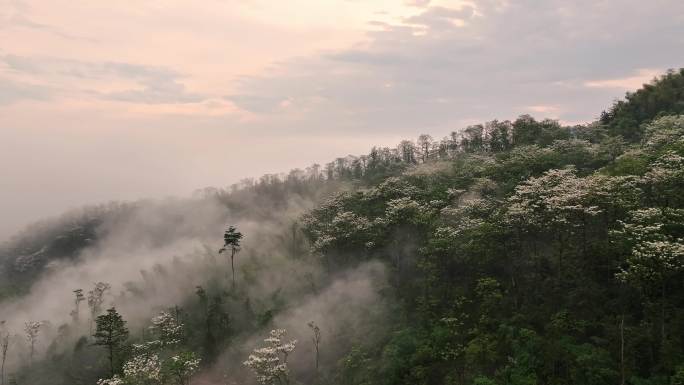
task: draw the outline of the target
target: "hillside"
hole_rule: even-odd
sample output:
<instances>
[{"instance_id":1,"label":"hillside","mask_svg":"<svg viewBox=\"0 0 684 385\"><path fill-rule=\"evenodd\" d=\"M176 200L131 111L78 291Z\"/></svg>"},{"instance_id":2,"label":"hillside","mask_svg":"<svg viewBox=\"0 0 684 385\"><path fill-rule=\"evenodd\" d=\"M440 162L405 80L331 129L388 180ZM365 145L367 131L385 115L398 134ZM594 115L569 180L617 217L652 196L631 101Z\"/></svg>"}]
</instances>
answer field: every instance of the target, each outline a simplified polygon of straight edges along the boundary
<instances>
[{"instance_id":1,"label":"hillside","mask_svg":"<svg viewBox=\"0 0 684 385\"><path fill-rule=\"evenodd\" d=\"M671 72L614 104L593 124L570 127L524 115L513 121L494 121L465 128L437 141L426 134L392 148L373 148L368 155L346 157L283 175L271 175L228 188L207 188L186 199L115 204L86 209L26 229L0 248L0 318L8 340L6 378L13 384L98 384L121 384L322 384L340 385L555 384L684 385L684 114L684 70ZM94 333L114 324L119 314L126 321L120 342L108 353ZM221 237L227 225L234 225L244 238ZM32 335L30 321L38 322Z\"/></svg>"}]
</instances>

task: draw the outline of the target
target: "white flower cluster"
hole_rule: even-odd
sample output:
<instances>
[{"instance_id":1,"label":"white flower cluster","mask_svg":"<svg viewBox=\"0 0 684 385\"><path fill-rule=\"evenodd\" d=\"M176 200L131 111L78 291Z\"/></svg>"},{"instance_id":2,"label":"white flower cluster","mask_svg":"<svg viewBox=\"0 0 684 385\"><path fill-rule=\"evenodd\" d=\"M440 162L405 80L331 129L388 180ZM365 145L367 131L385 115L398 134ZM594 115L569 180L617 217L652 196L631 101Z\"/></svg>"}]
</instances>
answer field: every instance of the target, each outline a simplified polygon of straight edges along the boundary
<instances>
[{"instance_id":1,"label":"white flower cluster","mask_svg":"<svg viewBox=\"0 0 684 385\"><path fill-rule=\"evenodd\" d=\"M665 223L666 219L662 210L655 208L649 208L631 212L629 221L621 222L622 229L612 232L616 235L635 241L631 254L627 258L628 266L620 271L617 275L621 280L629 280L664 281L668 276L684 270L684 239L672 237L664 232ZM681 213L678 209L666 212L678 222Z\"/></svg>"},{"instance_id":2,"label":"white flower cluster","mask_svg":"<svg viewBox=\"0 0 684 385\"><path fill-rule=\"evenodd\" d=\"M125 383L123 379L116 375L115 376L109 379L102 379L98 380L97 385L124 385Z\"/></svg>"},{"instance_id":3,"label":"white flower cluster","mask_svg":"<svg viewBox=\"0 0 684 385\"><path fill-rule=\"evenodd\" d=\"M322 226L317 232L317 238L313 246L315 250L323 250L333 244L333 243L355 238L361 233L370 229L372 224L367 218L357 215L350 211L340 211L332 218L330 225Z\"/></svg>"},{"instance_id":4,"label":"white flower cluster","mask_svg":"<svg viewBox=\"0 0 684 385\"><path fill-rule=\"evenodd\" d=\"M645 146L653 151L654 151L666 145L684 141L684 117L678 115L676 116L668 116L662 117L649 124L644 135Z\"/></svg>"},{"instance_id":5,"label":"white flower cluster","mask_svg":"<svg viewBox=\"0 0 684 385\"><path fill-rule=\"evenodd\" d=\"M594 216L601 212L599 208L592 203L593 178L576 178L574 169L548 170L539 178L531 178L517 186L514 194L509 200L509 209L507 215L508 221L512 223L525 223L538 226L546 225L550 223L562 225L572 224L578 218L584 215Z\"/></svg>"},{"instance_id":6,"label":"white flower cluster","mask_svg":"<svg viewBox=\"0 0 684 385\"><path fill-rule=\"evenodd\" d=\"M125 363L123 369L124 378L135 383L149 383L154 384L159 382L161 378L161 363L157 354L153 354L151 355L139 355L134 357Z\"/></svg>"},{"instance_id":7,"label":"white flower cluster","mask_svg":"<svg viewBox=\"0 0 684 385\"><path fill-rule=\"evenodd\" d=\"M14 264L14 269L18 272L25 272L34 268L40 263L43 257L43 254L48 247L44 246L38 251L28 255L19 256L15 259Z\"/></svg>"},{"instance_id":8,"label":"white flower cluster","mask_svg":"<svg viewBox=\"0 0 684 385\"><path fill-rule=\"evenodd\" d=\"M150 328L153 333L157 335L162 346L166 346L178 344L181 341L183 332L183 324L179 323L176 317L166 311L162 311L160 314L152 318L152 325Z\"/></svg>"},{"instance_id":9,"label":"white flower cluster","mask_svg":"<svg viewBox=\"0 0 684 385\"><path fill-rule=\"evenodd\" d=\"M257 380L260 384L267 385L283 382L288 383L289 371L287 363L287 357L295 348L297 341L293 340L285 343L282 340L286 333L285 329L275 329L270 332L270 336L264 340L269 346L254 349L253 352L243 364L248 367L256 374Z\"/></svg>"},{"instance_id":10,"label":"white flower cluster","mask_svg":"<svg viewBox=\"0 0 684 385\"><path fill-rule=\"evenodd\" d=\"M424 213L429 213L433 210L426 206L422 205L416 201L409 198L398 198L388 202L385 215L388 220L397 222L409 219L409 220Z\"/></svg>"},{"instance_id":11,"label":"white flower cluster","mask_svg":"<svg viewBox=\"0 0 684 385\"><path fill-rule=\"evenodd\" d=\"M420 192L419 188L397 177L389 177L377 187L369 190L364 194L364 198L367 200L379 198L390 198L411 197L415 196Z\"/></svg>"}]
</instances>

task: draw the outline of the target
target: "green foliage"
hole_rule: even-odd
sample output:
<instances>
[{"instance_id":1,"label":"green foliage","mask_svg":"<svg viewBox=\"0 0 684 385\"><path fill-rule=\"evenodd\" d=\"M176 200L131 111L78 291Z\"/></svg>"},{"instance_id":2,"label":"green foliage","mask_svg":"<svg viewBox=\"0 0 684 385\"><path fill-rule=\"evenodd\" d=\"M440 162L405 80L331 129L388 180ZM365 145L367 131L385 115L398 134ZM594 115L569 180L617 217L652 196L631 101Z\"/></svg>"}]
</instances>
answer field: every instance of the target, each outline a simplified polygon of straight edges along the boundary
<instances>
[{"instance_id":1,"label":"green foliage","mask_svg":"<svg viewBox=\"0 0 684 385\"><path fill-rule=\"evenodd\" d=\"M642 124L662 116L684 114L684 68L677 71L671 70L666 74L656 79L650 84L646 84L639 90L633 93L627 93L625 100L616 102L607 112L603 112L600 119L601 123L607 126L608 130L615 135L620 135L631 141L636 141L640 139L643 132Z\"/></svg>"},{"instance_id":2,"label":"green foliage","mask_svg":"<svg viewBox=\"0 0 684 385\"><path fill-rule=\"evenodd\" d=\"M531 384L611 384L620 382L623 370L625 378L665 378L674 374L673 359L684 353L676 342L683 331L675 322L675 310L684 298L682 283L682 216L678 214L684 206L681 196L684 166L680 153L681 117L662 117L646 127L643 143L631 146L611 136L597 136L591 141L565 138L552 128L522 117L516 126L522 130L515 148L492 157L481 153L480 127L472 127L466 132L468 147L453 160L454 168L417 166L414 170L359 192L339 194L306 217L305 230L328 265L350 264L363 259L380 258L393 267L392 285L403 302L405 319L375 358L357 351L350 358L365 363L356 370L352 360L345 368L343 377L353 383L377 360L379 376L375 383L409 384L480 383ZM635 290L656 279L657 287L667 277L667 298L663 301L658 290L640 294ZM627 340L622 342L615 318L628 311ZM642 212L667 217L641 223ZM554 139L535 139L546 129ZM637 285L625 287L619 277ZM637 338L638 333L649 334L649 338Z\"/></svg>"},{"instance_id":3,"label":"green foliage","mask_svg":"<svg viewBox=\"0 0 684 385\"><path fill-rule=\"evenodd\" d=\"M129 335L129 331L126 327L126 323L114 307L107 309L106 314L96 317L96 330L93 336L95 340L94 344L106 348L110 366L110 371L112 376L116 373L118 368L121 364L121 360L122 356L125 352L124 348Z\"/></svg>"}]
</instances>

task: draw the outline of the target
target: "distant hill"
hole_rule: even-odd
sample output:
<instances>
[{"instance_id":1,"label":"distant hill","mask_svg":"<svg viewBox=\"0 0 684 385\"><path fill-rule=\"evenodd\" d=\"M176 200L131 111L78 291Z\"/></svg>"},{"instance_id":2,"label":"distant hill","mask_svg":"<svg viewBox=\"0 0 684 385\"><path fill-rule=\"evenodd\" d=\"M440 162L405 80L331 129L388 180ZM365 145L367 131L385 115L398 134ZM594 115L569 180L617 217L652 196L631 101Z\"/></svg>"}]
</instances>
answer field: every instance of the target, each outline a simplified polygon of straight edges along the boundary
<instances>
[{"instance_id":1,"label":"distant hill","mask_svg":"<svg viewBox=\"0 0 684 385\"><path fill-rule=\"evenodd\" d=\"M601 114L600 122L608 128L612 134L622 136L629 140L639 140L643 133L642 124L662 116L684 114L684 68L677 71L671 69L666 74L654 79L652 83L646 84L640 89L635 92L627 93L624 100L618 101L606 111Z\"/></svg>"}]
</instances>

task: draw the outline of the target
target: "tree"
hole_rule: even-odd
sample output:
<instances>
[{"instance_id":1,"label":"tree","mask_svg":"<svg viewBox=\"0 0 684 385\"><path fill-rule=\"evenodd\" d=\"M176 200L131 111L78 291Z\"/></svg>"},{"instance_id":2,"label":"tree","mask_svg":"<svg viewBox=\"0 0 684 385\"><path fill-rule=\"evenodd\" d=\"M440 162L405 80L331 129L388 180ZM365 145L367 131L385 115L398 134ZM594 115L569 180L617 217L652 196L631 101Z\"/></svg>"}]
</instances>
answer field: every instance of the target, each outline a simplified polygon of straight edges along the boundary
<instances>
[{"instance_id":1,"label":"tree","mask_svg":"<svg viewBox=\"0 0 684 385\"><path fill-rule=\"evenodd\" d=\"M0 349L1 355L0 378L0 385L5 385L5 366L10 340L10 332L5 330L5 320L0 321Z\"/></svg>"},{"instance_id":2,"label":"tree","mask_svg":"<svg viewBox=\"0 0 684 385\"><path fill-rule=\"evenodd\" d=\"M162 378L162 363L157 354L140 354L127 361L123 366L123 384L146 385L154 385L161 384Z\"/></svg>"},{"instance_id":3,"label":"tree","mask_svg":"<svg viewBox=\"0 0 684 385\"><path fill-rule=\"evenodd\" d=\"M597 180L588 178L576 178L574 169L563 169L561 170L549 170L540 177L536 178L530 178L517 186L513 195L508 199L509 205L507 215L508 222L519 227L525 227L532 232L531 237L535 243L538 233L548 229L556 240L558 245L557 273L559 284L562 277L564 253L573 229L579 227L584 239L586 232L586 223L588 218L598 215L602 211L591 202L591 192Z\"/></svg>"},{"instance_id":4,"label":"tree","mask_svg":"<svg viewBox=\"0 0 684 385\"><path fill-rule=\"evenodd\" d=\"M659 207L665 208L681 206L684 202L682 195L684 188L684 158L672 150L666 152L662 155L653 163L653 167L643 176L642 181L647 196L650 202Z\"/></svg>"},{"instance_id":5,"label":"tree","mask_svg":"<svg viewBox=\"0 0 684 385\"><path fill-rule=\"evenodd\" d=\"M132 355L123 365L122 375L116 374L107 380L102 380L101 385L157 385L166 384L188 385L190 378L199 368L200 359L196 357L195 353L190 351L179 351L178 347L182 342L183 331L184 327L180 322L180 310L176 307L173 312L163 311L158 315L152 318L150 328L155 339L146 341L140 344L133 344L131 349Z\"/></svg>"},{"instance_id":6,"label":"tree","mask_svg":"<svg viewBox=\"0 0 684 385\"><path fill-rule=\"evenodd\" d=\"M34 321L25 322L24 333L25 331L27 341L29 342L30 348L29 356L30 358L30 363L32 366L35 350L35 345L38 339L38 337L42 323Z\"/></svg>"},{"instance_id":7,"label":"tree","mask_svg":"<svg viewBox=\"0 0 684 385\"><path fill-rule=\"evenodd\" d=\"M319 349L321 338L321 334L319 326L313 321L311 321L307 324L313 333L312 340L314 346L315 356L315 370L316 378L318 377L319 369L319 361L320 353Z\"/></svg>"},{"instance_id":8,"label":"tree","mask_svg":"<svg viewBox=\"0 0 684 385\"><path fill-rule=\"evenodd\" d=\"M654 208L635 210L627 221L621 222L623 227L613 233L631 243L631 250L626 260L626 265L618 274L619 279L636 285L644 289L648 289L650 285L655 285L660 293L661 341L664 342L666 337L666 316L667 286L668 282L679 274L684 271L684 239L678 238L668 233L667 228L677 223L681 223L684 216L683 210L670 210L665 216L663 210Z\"/></svg>"},{"instance_id":9,"label":"tree","mask_svg":"<svg viewBox=\"0 0 684 385\"><path fill-rule=\"evenodd\" d=\"M522 115L513 122L513 129L512 142L516 145L534 144L538 142L542 132L542 127L534 118L529 115Z\"/></svg>"},{"instance_id":10,"label":"tree","mask_svg":"<svg viewBox=\"0 0 684 385\"><path fill-rule=\"evenodd\" d=\"M96 316L100 314L102 310L102 305L104 302L104 297L107 291L109 291L111 287L108 283L99 282L95 284L93 289L88 292L87 298L87 302L90 309L90 318L89 325L91 333L92 331L92 323Z\"/></svg>"},{"instance_id":11,"label":"tree","mask_svg":"<svg viewBox=\"0 0 684 385\"><path fill-rule=\"evenodd\" d=\"M75 294L74 303L75 306L71 313L74 323L78 323L79 321L79 317L80 303L84 301L85 300L85 296L83 294L83 290L81 289L77 289L72 292Z\"/></svg>"},{"instance_id":12,"label":"tree","mask_svg":"<svg viewBox=\"0 0 684 385\"><path fill-rule=\"evenodd\" d=\"M104 346L107 350L111 376L115 375L115 366L114 362L117 354L119 354L122 348L128 339L129 333L126 324L121 315L113 307L108 309L106 314L98 316L96 320L96 331L94 335L95 339L95 345Z\"/></svg>"},{"instance_id":13,"label":"tree","mask_svg":"<svg viewBox=\"0 0 684 385\"><path fill-rule=\"evenodd\" d=\"M495 120L486 124L485 128L490 150L494 152L497 152L509 150L511 145L511 140L510 135L513 127L509 121L501 122Z\"/></svg>"},{"instance_id":14,"label":"tree","mask_svg":"<svg viewBox=\"0 0 684 385\"><path fill-rule=\"evenodd\" d=\"M235 284L235 276L234 261L234 257L240 250L240 242L243 237L243 234L237 231L236 227L232 226L228 226L230 227L225 231L224 236L224 246L219 250L219 254L224 252L229 249L231 253L231 257L232 281L233 287Z\"/></svg>"},{"instance_id":15,"label":"tree","mask_svg":"<svg viewBox=\"0 0 684 385\"><path fill-rule=\"evenodd\" d=\"M416 150L414 143L407 140L405 140L400 142L398 146L398 150L401 161L407 164L415 164L416 162L415 156Z\"/></svg>"},{"instance_id":16,"label":"tree","mask_svg":"<svg viewBox=\"0 0 684 385\"><path fill-rule=\"evenodd\" d=\"M263 341L267 343L267 346L260 348L255 348L248 358L243 364L251 369L256 375L258 383L264 385L290 385L290 373L287 362L288 356L295 348L297 341L293 340L285 343L281 340L286 334L286 330L282 329L276 329L270 331L270 336Z\"/></svg>"},{"instance_id":17,"label":"tree","mask_svg":"<svg viewBox=\"0 0 684 385\"><path fill-rule=\"evenodd\" d=\"M429 135L425 134L421 134L418 138L417 144L420 149L421 153L422 161L424 164L429 158L430 154L430 150L432 146L433 142L433 138Z\"/></svg>"},{"instance_id":18,"label":"tree","mask_svg":"<svg viewBox=\"0 0 684 385\"><path fill-rule=\"evenodd\" d=\"M182 352L171 356L168 360L164 361L163 368L166 373L177 382L178 385L188 385L191 377L199 369L200 359L192 352Z\"/></svg>"},{"instance_id":19,"label":"tree","mask_svg":"<svg viewBox=\"0 0 684 385\"><path fill-rule=\"evenodd\" d=\"M484 127L481 125L475 125L467 127L463 130L462 134L462 138L461 145L465 152L477 152L483 150L484 146Z\"/></svg>"},{"instance_id":20,"label":"tree","mask_svg":"<svg viewBox=\"0 0 684 385\"><path fill-rule=\"evenodd\" d=\"M152 325L150 328L162 347L170 346L174 346L180 343L183 337L183 324L179 322L178 317L166 311L162 311L160 314L152 318Z\"/></svg>"}]
</instances>

